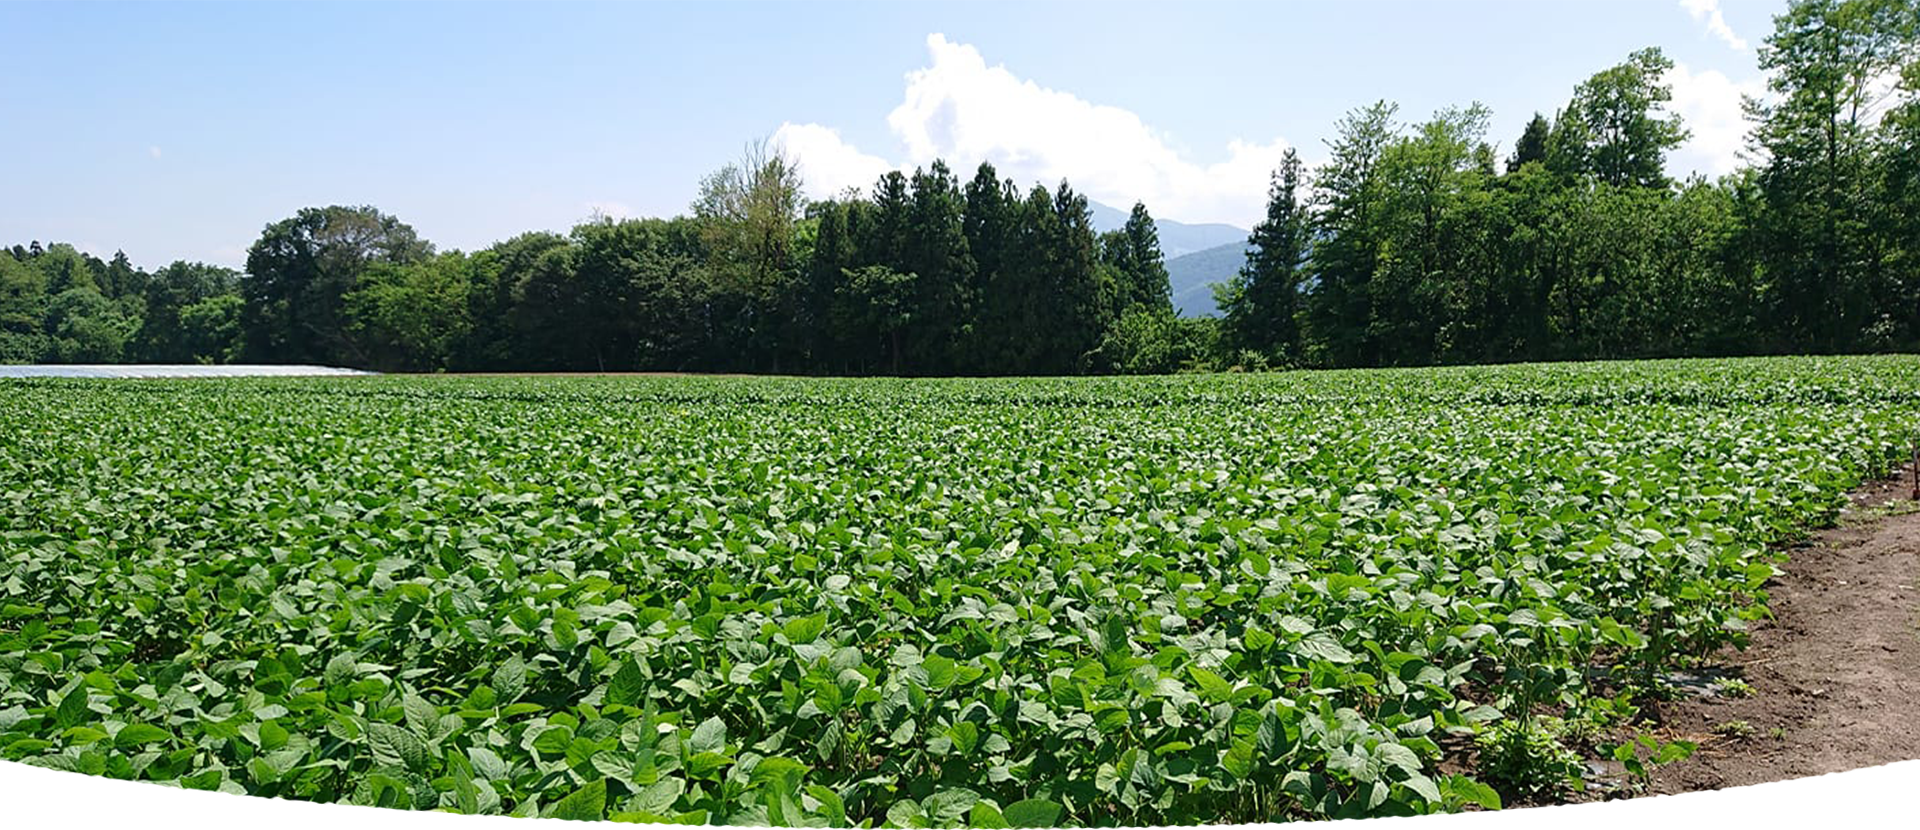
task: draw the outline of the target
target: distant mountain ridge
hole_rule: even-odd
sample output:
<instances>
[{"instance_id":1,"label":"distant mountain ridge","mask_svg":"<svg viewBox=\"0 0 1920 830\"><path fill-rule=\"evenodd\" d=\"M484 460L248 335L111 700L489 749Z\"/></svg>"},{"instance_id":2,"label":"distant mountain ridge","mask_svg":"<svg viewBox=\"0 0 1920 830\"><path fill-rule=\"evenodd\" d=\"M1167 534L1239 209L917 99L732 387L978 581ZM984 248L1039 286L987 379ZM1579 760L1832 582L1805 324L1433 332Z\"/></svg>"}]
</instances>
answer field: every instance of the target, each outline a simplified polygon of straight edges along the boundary
<instances>
[{"instance_id":1,"label":"distant mountain ridge","mask_svg":"<svg viewBox=\"0 0 1920 830\"><path fill-rule=\"evenodd\" d=\"M1212 283L1230 281L1243 264L1249 231L1222 223L1190 224L1157 217L1155 224L1169 276L1173 300L1177 312L1183 316L1219 316L1212 294ZM1122 229L1129 215L1129 211L1096 202L1089 202L1094 229L1099 232Z\"/></svg>"},{"instance_id":2,"label":"distant mountain ridge","mask_svg":"<svg viewBox=\"0 0 1920 830\"><path fill-rule=\"evenodd\" d=\"M1163 256L1168 260L1234 242L1242 242L1250 235L1248 230L1221 223L1189 224L1157 217L1155 223ZM1095 231L1104 232L1123 228L1130 211L1095 202L1089 202Z\"/></svg>"},{"instance_id":3,"label":"distant mountain ridge","mask_svg":"<svg viewBox=\"0 0 1920 830\"><path fill-rule=\"evenodd\" d=\"M1170 259L1166 263L1175 309L1181 316L1219 316L1221 312L1215 304L1212 289L1214 284L1231 281L1244 264L1249 245L1243 239Z\"/></svg>"}]
</instances>

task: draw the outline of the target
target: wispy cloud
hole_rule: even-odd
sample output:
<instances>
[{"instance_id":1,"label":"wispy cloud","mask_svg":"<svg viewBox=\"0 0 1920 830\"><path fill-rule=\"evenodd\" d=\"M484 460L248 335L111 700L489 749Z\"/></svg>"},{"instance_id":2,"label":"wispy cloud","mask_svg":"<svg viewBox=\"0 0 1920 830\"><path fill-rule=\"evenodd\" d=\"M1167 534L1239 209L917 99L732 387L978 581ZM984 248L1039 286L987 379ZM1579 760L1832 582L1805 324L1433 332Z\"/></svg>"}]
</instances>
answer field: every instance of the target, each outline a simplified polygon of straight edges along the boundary
<instances>
[{"instance_id":1,"label":"wispy cloud","mask_svg":"<svg viewBox=\"0 0 1920 830\"><path fill-rule=\"evenodd\" d=\"M1204 164L1175 149L1166 137L1128 109L1096 103L1019 77L1002 65L989 65L975 46L950 41L937 32L926 39L931 65L908 73L903 101L886 118L899 149L893 160L846 143L836 129L818 124L783 124L773 139L797 160L812 196L829 196L848 187L867 187L884 171L946 159L964 179L980 161L991 161L1002 175L1024 185L1037 181L1051 185L1063 178L1088 197L1124 208L1139 199L1160 215L1192 222L1218 221L1249 225L1263 214L1268 178L1289 145L1284 139L1229 141L1220 160Z\"/></svg>"},{"instance_id":2,"label":"wispy cloud","mask_svg":"<svg viewBox=\"0 0 1920 830\"><path fill-rule=\"evenodd\" d=\"M1719 0L1680 0L1680 4L1693 18L1697 22L1704 23L1708 31L1734 49L1744 51L1750 48L1748 42L1733 31L1725 19L1721 9Z\"/></svg>"},{"instance_id":3,"label":"wispy cloud","mask_svg":"<svg viewBox=\"0 0 1920 830\"><path fill-rule=\"evenodd\" d=\"M147 151L152 159L160 159L162 156L162 149L158 146L150 146Z\"/></svg>"},{"instance_id":4,"label":"wispy cloud","mask_svg":"<svg viewBox=\"0 0 1920 830\"><path fill-rule=\"evenodd\" d=\"M613 219L625 219L635 216L636 212L631 206L615 201L589 201L585 206L590 217L605 217Z\"/></svg>"}]
</instances>

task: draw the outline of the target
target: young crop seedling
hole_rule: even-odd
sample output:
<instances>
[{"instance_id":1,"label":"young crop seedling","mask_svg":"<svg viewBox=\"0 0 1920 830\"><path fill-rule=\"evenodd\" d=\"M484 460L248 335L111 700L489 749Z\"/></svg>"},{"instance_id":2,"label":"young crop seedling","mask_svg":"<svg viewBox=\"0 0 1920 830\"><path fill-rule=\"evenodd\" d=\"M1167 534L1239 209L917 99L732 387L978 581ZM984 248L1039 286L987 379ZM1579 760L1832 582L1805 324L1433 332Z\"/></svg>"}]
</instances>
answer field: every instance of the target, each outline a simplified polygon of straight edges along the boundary
<instances>
[{"instance_id":1,"label":"young crop seedling","mask_svg":"<svg viewBox=\"0 0 1920 830\"><path fill-rule=\"evenodd\" d=\"M1751 724L1744 720L1730 720L1719 724L1714 727L1715 733L1732 739L1744 739L1752 735L1754 730Z\"/></svg>"},{"instance_id":2,"label":"young crop seedling","mask_svg":"<svg viewBox=\"0 0 1920 830\"><path fill-rule=\"evenodd\" d=\"M1745 681L1737 678L1723 678L1716 682L1714 686L1715 693L1724 697L1737 698L1744 698L1751 697L1754 693L1753 687Z\"/></svg>"},{"instance_id":3,"label":"young crop seedling","mask_svg":"<svg viewBox=\"0 0 1920 830\"><path fill-rule=\"evenodd\" d=\"M1652 773L1657 767L1683 760L1691 756L1697 747L1694 743L1680 740L1662 741L1651 735L1643 734L1608 749L1607 754L1614 760L1622 764L1638 788L1644 790L1650 785Z\"/></svg>"}]
</instances>

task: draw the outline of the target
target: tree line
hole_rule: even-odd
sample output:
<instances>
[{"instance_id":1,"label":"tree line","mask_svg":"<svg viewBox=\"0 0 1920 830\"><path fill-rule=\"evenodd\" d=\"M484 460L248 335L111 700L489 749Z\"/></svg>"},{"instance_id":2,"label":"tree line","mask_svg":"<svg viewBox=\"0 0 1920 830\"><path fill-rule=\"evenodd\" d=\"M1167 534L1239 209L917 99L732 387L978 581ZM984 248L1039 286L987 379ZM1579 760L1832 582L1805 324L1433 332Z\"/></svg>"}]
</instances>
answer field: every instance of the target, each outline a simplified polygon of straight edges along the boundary
<instances>
[{"instance_id":1,"label":"tree line","mask_svg":"<svg viewBox=\"0 0 1920 830\"><path fill-rule=\"evenodd\" d=\"M64 245L16 249L0 268L0 359L18 362L223 362L310 363L405 371L679 371L862 374L1061 374L1178 369L1165 354L1161 329L1178 328L1153 218L1137 204L1121 230L1096 233L1088 200L1066 182L1022 191L985 163L963 184L944 163L882 176L871 192L805 204L794 163L762 146L704 180L690 214L666 219L590 219L565 234L529 232L476 252L438 251L405 223L372 207L315 207L268 226L248 251L245 273L183 262L151 274L130 267L122 253L105 263Z\"/></svg>"},{"instance_id":2,"label":"tree line","mask_svg":"<svg viewBox=\"0 0 1920 830\"><path fill-rule=\"evenodd\" d=\"M1253 231L1247 267L1218 293L1223 350L1239 362L1350 366L1786 353L1915 350L1920 346L1920 5L1912 0L1795 0L1758 53L1772 96L1747 102L1751 164L1731 176L1675 182L1665 174L1665 155L1688 138L1686 126L1668 110L1670 61L1656 49L1644 50L1584 81L1552 118L1536 114L1501 165L1484 137L1489 113L1478 105L1445 110L1418 124L1400 124L1395 106L1384 102L1354 111L1339 123L1328 162L1309 176L1291 156L1274 176L1266 217Z\"/></svg>"},{"instance_id":3,"label":"tree line","mask_svg":"<svg viewBox=\"0 0 1920 830\"><path fill-rule=\"evenodd\" d=\"M106 262L63 245L16 246L0 257L0 362L314 362L395 371L675 371L907 375L1131 373L1281 366L1347 366L1920 349L1920 4L1910 0L1794 0L1758 54L1773 94L1748 104L1751 165L1718 180L1669 178L1665 159L1689 134L1670 109L1669 59L1648 48L1580 83L1553 116L1536 115L1504 156L1486 137L1490 112L1474 103L1407 125L1387 101L1354 110L1338 124L1326 163L1309 171L1291 151L1272 177L1266 214L1249 235L1246 265L1216 292L1221 319L1176 317L1151 215L1136 203L1123 229L1096 233L1087 200L1066 182L1023 190L985 163L964 181L943 162L882 176L869 190L808 203L794 162L762 146L705 179L686 216L624 220L596 216L565 233L529 232L476 252L439 251L402 221L370 207L315 207L268 226L249 250L244 272L182 261L148 273L118 254Z\"/></svg>"}]
</instances>

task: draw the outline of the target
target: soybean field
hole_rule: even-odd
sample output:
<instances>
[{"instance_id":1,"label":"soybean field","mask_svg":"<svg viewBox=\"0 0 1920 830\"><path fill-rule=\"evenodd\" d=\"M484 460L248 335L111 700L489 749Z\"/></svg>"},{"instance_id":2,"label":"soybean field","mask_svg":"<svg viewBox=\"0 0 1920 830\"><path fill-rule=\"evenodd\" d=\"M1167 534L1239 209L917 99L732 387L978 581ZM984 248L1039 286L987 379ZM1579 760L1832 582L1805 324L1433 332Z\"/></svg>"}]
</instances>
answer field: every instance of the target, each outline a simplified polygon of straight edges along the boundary
<instances>
[{"instance_id":1,"label":"soybean field","mask_svg":"<svg viewBox=\"0 0 1920 830\"><path fill-rule=\"evenodd\" d=\"M1854 356L1126 378L925 380L679 377L376 377L0 380L0 760L238 794L409 809L652 822L890 827L1126 826L1417 814L1572 798L1584 757L1611 756L1639 770L1687 751L1637 733L1637 709L1671 673L1744 639L1786 557L1781 543L1831 521L1849 490L1909 460L1920 421L1920 358Z\"/></svg>"}]
</instances>

